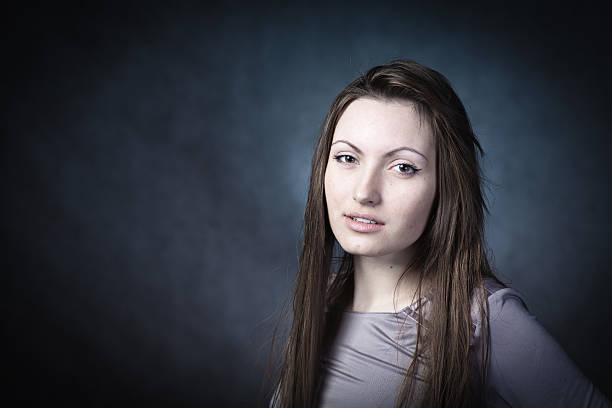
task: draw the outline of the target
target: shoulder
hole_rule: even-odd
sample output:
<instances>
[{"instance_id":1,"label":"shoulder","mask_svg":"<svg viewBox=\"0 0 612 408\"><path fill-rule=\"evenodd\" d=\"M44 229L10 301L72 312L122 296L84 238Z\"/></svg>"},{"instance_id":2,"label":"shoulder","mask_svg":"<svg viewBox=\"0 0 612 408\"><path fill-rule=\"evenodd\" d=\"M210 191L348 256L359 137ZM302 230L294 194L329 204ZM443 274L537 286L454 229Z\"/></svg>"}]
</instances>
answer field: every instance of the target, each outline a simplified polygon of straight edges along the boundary
<instances>
[{"instance_id":1,"label":"shoulder","mask_svg":"<svg viewBox=\"0 0 612 408\"><path fill-rule=\"evenodd\" d=\"M514 344L521 345L540 343L546 343L549 347L552 339L548 333L529 310L523 295L518 290L506 286L493 278L487 278L477 289L473 295L471 314L473 330L471 343L474 344L482 341L484 327L488 327L488 337L492 347L500 342L510 341Z\"/></svg>"},{"instance_id":2,"label":"shoulder","mask_svg":"<svg viewBox=\"0 0 612 408\"><path fill-rule=\"evenodd\" d=\"M501 283L495 279L491 278L486 278L475 290L472 297L471 315L473 330L472 344L478 341L481 334L483 319L488 321L490 326L494 322L504 322L508 325L519 325L525 321L534 318L529 312L529 310L523 296L520 292Z\"/></svg>"},{"instance_id":3,"label":"shoulder","mask_svg":"<svg viewBox=\"0 0 612 408\"><path fill-rule=\"evenodd\" d=\"M484 295L487 299L489 306L498 306L500 307L504 305L505 301L518 301L522 306L526 308L526 305L522 294L515 289L509 287L493 278L485 278L481 284L477 288L475 292L475 297Z\"/></svg>"},{"instance_id":4,"label":"shoulder","mask_svg":"<svg viewBox=\"0 0 612 408\"><path fill-rule=\"evenodd\" d=\"M576 406L607 406L607 400L581 372L557 342L529 311L523 297L517 290L507 287L492 280L487 280L480 289L480 302L475 299L472 313L475 330L472 343L478 363L482 363L481 347L487 337L488 353L486 398L492 406ZM482 325L481 321L488 321L488 326ZM486 299L485 313L481 313Z\"/></svg>"}]
</instances>

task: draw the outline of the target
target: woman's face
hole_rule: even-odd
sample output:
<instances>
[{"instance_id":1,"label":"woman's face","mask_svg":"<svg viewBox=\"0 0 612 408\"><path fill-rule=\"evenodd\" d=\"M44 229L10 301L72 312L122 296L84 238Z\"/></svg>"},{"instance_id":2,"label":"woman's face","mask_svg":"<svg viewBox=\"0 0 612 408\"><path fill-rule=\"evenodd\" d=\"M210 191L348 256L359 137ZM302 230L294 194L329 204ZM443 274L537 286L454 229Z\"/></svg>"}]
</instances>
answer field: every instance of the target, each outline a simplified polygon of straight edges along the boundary
<instances>
[{"instance_id":1,"label":"woman's face","mask_svg":"<svg viewBox=\"0 0 612 408\"><path fill-rule=\"evenodd\" d=\"M325 175L325 194L329 219L333 233L344 250L354 255L391 257L396 260L409 261L412 255L411 246L421 235L425 227L435 194L436 186L435 146L431 129L425 117L421 117L412 103L401 101L384 101L361 97L350 104L337 122Z\"/></svg>"}]
</instances>

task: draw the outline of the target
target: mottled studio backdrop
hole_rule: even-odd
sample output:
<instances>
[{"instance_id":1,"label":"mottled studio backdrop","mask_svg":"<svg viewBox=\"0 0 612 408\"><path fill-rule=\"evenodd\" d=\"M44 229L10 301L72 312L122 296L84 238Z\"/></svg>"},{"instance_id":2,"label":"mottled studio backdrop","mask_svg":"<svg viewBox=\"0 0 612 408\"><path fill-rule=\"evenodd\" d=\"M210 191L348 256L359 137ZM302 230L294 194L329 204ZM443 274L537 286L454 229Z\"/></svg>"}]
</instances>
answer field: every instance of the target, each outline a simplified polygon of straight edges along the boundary
<instances>
[{"instance_id":1,"label":"mottled studio backdrop","mask_svg":"<svg viewBox=\"0 0 612 408\"><path fill-rule=\"evenodd\" d=\"M506 8L375 2L328 5L316 2L300 6L258 5L233 1L210 5L169 2L164 6L148 2L87 5L31 5L3 12L2 203L3 336L5 349L3 398L29 403L106 406L255 406L267 356L270 322L266 320L283 303L295 276L309 167L314 141L333 98L350 81L372 66L398 58L413 59L446 74L465 104L486 153L484 167L490 182L487 235L497 273L524 294L532 311L596 385L611 396L612 332L610 325L612 166L609 22L604 12L581 4L563 8L525 3Z\"/></svg>"}]
</instances>

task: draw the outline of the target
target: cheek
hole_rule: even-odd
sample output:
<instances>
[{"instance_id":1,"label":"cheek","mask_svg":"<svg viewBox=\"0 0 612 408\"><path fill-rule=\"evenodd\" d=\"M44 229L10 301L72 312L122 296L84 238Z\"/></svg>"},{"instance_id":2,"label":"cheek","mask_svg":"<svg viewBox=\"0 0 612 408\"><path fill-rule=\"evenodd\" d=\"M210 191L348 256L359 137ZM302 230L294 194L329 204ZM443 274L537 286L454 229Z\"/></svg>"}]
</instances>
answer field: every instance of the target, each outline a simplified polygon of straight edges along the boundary
<instances>
[{"instance_id":1,"label":"cheek","mask_svg":"<svg viewBox=\"0 0 612 408\"><path fill-rule=\"evenodd\" d=\"M342 189L343 187L343 183L339 182L337 175L334 173L333 169L328 169L325 174L324 183L325 192L325 196L327 203L333 205L343 193Z\"/></svg>"},{"instance_id":2,"label":"cheek","mask_svg":"<svg viewBox=\"0 0 612 408\"><path fill-rule=\"evenodd\" d=\"M400 205L395 206L394 211L398 218L405 220L404 227L410 230L421 230L424 226L428 219L433 200L433 192L428 189L419 193L411 192L404 194L402 198L398 198L397 201Z\"/></svg>"},{"instance_id":3,"label":"cheek","mask_svg":"<svg viewBox=\"0 0 612 408\"><path fill-rule=\"evenodd\" d=\"M324 195L327 202L329 203L331 199L331 197L333 190L331 183L329 171L326 170L324 178Z\"/></svg>"},{"instance_id":4,"label":"cheek","mask_svg":"<svg viewBox=\"0 0 612 408\"><path fill-rule=\"evenodd\" d=\"M324 185L325 191L324 193L326 205L326 209L331 220L332 216L331 216L337 206L336 204L335 191L335 187L333 182L326 176Z\"/></svg>"}]
</instances>

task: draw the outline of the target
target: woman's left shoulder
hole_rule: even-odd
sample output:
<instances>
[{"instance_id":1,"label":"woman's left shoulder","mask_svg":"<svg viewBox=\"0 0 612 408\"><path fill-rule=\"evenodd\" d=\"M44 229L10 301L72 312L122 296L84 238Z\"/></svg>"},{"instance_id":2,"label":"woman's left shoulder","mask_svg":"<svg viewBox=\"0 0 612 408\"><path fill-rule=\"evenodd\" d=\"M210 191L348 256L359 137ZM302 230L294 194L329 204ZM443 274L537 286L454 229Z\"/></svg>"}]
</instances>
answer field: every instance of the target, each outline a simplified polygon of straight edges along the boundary
<instances>
[{"instance_id":1,"label":"woman's left shoulder","mask_svg":"<svg viewBox=\"0 0 612 408\"><path fill-rule=\"evenodd\" d=\"M565 352L558 342L552 337L529 310L520 292L504 285L493 279L486 279L475 293L472 312L473 334L471 341L472 346L482 345L482 319L488 316L489 340L489 354L487 384L487 398L492 406L503 405L492 401L503 402L510 406L563 406L608 407L609 402L582 373ZM482 362L480 353L475 353L478 363ZM485 303L488 308L483 310Z\"/></svg>"},{"instance_id":2,"label":"woman's left shoulder","mask_svg":"<svg viewBox=\"0 0 612 408\"><path fill-rule=\"evenodd\" d=\"M505 314L517 315L517 313L524 318L533 318L524 299L523 295L515 289L507 286L496 279L491 277L487 277L476 288L472 297L471 318L476 330L481 323L482 317L488 315L489 320L500 318Z\"/></svg>"}]
</instances>

